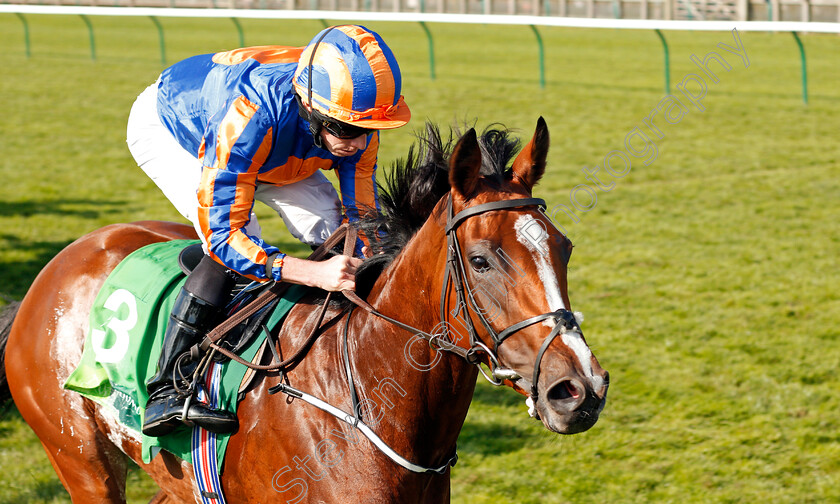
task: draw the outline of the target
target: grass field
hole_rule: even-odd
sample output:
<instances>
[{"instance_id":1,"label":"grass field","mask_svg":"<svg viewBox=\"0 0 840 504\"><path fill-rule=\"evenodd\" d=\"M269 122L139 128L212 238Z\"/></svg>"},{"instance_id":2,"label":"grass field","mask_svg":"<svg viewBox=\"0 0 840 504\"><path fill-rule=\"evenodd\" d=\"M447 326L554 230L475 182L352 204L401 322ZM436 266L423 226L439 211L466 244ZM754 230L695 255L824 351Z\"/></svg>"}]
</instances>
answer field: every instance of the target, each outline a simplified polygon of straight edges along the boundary
<instances>
[{"instance_id":1,"label":"grass field","mask_svg":"<svg viewBox=\"0 0 840 504\"><path fill-rule=\"evenodd\" d=\"M481 383L459 442L461 460L453 472L453 503L840 503L840 305L838 263L840 245L840 41L837 36L802 36L809 58L810 106L801 103L798 51L789 33L740 35L751 64L717 47L718 42L734 45L731 33L670 32L672 86L697 69L688 57L718 50L733 67L728 73L716 67L720 83L709 83L702 112L689 104L678 124L658 123L665 138L655 139L658 155L648 166L635 157L629 175L602 179L615 184L609 192L598 190L595 204L578 190L579 203L593 207L577 213L580 222L558 217L575 244L569 283L573 306L587 315L583 331L612 380L607 408L590 432L557 438L528 418L519 395ZM41 267L72 239L106 224L142 219L177 219L175 211L132 161L124 143L124 125L132 100L162 70L154 26L145 19L93 18L99 58L91 62L83 21L70 17L29 16L33 56L25 58L21 23L13 15L0 15L0 133L0 292L8 299L20 299ZM404 70L404 93L415 114L411 127L383 134L382 168L405 153L422 121L502 123L528 137L539 115L546 117L553 138L547 175L535 192L552 206L569 203L571 189L587 182L581 168L599 166L607 152L625 149L624 139L663 99L661 44L653 32L621 30L541 29L546 45L546 89L539 88L534 35L525 27L430 25L436 41L437 80L429 79L425 37L419 25L369 23L391 44ZM34 436L12 407L0 422L0 503L48 503L69 501ZM239 42L230 21L164 19L169 63L193 54L232 48ZM243 21L247 44L304 44L321 27L320 23ZM129 502L147 502L155 486L136 469L131 475ZM284 249L301 252L275 219L262 218L265 234Z\"/></svg>"}]
</instances>

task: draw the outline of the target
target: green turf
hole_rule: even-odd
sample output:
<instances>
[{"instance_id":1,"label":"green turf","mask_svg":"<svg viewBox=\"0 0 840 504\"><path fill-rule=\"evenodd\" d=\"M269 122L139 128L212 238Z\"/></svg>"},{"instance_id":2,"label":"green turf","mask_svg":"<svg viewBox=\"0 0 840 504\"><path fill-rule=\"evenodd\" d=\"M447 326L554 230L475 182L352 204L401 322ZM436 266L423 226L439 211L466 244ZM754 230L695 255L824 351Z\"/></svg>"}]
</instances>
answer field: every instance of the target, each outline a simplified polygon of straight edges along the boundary
<instances>
[{"instance_id":1,"label":"green turf","mask_svg":"<svg viewBox=\"0 0 840 504\"><path fill-rule=\"evenodd\" d=\"M657 159L645 167L637 157L624 178L603 177L615 188L597 192L597 203L574 223L561 213L558 219L575 243L569 283L573 306L587 315L583 331L612 380L607 408L591 431L571 437L555 437L526 416L524 403L515 393L480 384L459 442L461 459L453 473L453 501L459 503L755 503L819 503L840 501L840 379L838 272L840 196L840 40L837 36L803 35L809 59L810 106L802 106L798 50L789 33L742 33L751 66L716 47L719 42L734 44L730 33L665 32L671 47L672 87L697 70L688 56L720 51L734 67L708 89L703 113L691 107L678 124L663 124ZM0 80L2 149L0 159L0 290L5 297L20 299L41 267L70 240L106 224L139 219L177 219L177 214L134 164L124 146L124 124L133 98L162 70L156 30L148 19L91 18L96 31L97 61L92 63L83 21L72 17L29 16L33 57L25 59L21 21L12 15L0 15ZM431 82L425 37L420 26L370 22L393 47L404 71L404 94L413 111L413 129L427 119L439 122L501 122L529 136L539 115L546 117L553 138L548 172L535 193L553 206L569 203L570 190L587 182L580 168L600 166L607 152L624 149L624 139L663 98L662 51L653 31L540 29L546 45L546 89L539 89L535 39L529 28L429 24L435 37L437 79ZM0 423L0 503L64 502L68 500L30 429L11 410ZM193 54L233 48L239 41L230 21L164 19L169 63ZM317 22L243 21L247 44L303 44L322 26ZM404 154L412 139L411 127L383 134L381 166ZM262 213L265 235L288 250L303 253L274 220ZM131 473L129 501L146 502L155 486L137 470Z\"/></svg>"}]
</instances>

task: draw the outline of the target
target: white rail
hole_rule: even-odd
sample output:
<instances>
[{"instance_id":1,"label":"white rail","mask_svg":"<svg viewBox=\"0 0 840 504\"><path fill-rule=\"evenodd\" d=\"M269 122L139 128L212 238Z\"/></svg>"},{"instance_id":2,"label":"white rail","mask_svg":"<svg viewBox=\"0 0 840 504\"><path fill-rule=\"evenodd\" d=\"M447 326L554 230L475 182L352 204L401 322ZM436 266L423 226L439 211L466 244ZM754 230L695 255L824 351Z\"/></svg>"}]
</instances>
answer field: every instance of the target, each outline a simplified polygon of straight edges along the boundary
<instances>
[{"instance_id":1,"label":"white rail","mask_svg":"<svg viewBox=\"0 0 840 504\"><path fill-rule=\"evenodd\" d=\"M513 15L380 12L305 10L284 10L230 9L129 7L64 6L0 4L0 13L120 16L265 19L306 19L310 20L331 19L351 21L376 21L517 25L589 28L645 29L700 31L730 31L734 28L740 31L770 31L840 33L840 23L817 22L763 21L708 21L617 19Z\"/></svg>"}]
</instances>

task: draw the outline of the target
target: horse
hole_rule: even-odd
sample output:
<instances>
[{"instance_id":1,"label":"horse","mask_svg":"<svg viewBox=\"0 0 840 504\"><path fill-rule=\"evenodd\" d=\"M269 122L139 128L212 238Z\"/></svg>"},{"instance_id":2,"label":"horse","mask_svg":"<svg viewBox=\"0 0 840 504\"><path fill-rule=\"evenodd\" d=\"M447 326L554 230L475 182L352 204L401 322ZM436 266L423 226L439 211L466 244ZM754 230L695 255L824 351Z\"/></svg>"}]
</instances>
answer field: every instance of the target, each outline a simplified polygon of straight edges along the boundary
<instances>
[{"instance_id":1,"label":"horse","mask_svg":"<svg viewBox=\"0 0 840 504\"><path fill-rule=\"evenodd\" d=\"M375 253L358 272L357 302L327 302L326 319L338 318L313 342L303 358L282 372L260 373L238 406L239 430L230 437L221 482L228 502L311 502L442 503L450 500L450 467L479 372L527 397L534 417L553 433L572 434L592 428L605 404L609 377L589 348L570 309L566 274L572 243L553 226L531 191L545 172L550 135L542 117L530 142L513 158L520 144L503 129L487 129L480 137L473 128L446 141L433 127L403 163L397 163L381 192L382 213L366 222ZM151 503L195 503L197 493L190 464L164 451L144 464L138 434L114 421L113 413L61 386L80 359L92 302L109 273L129 253L149 243L196 237L188 225L150 221L105 226L71 243L45 266L13 313L13 323L1 329L7 334L5 368L11 395L22 417L36 433L64 487L76 503L124 503L128 458L137 463L161 488ZM301 346L325 301L323 292L311 292L290 311L276 338L279 355L289 355ZM292 386L352 414L372 429L396 453L415 465L439 470L415 471L402 468L349 424L293 395L271 395L277 387Z\"/></svg>"}]
</instances>

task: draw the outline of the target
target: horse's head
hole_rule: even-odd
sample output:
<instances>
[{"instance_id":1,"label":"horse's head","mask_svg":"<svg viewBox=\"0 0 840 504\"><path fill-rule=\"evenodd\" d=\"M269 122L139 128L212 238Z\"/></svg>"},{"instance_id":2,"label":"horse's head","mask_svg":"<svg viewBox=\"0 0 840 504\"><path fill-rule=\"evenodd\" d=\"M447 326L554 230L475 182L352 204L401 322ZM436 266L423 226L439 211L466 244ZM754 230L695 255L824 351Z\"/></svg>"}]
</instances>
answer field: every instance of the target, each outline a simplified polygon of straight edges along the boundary
<instances>
[{"instance_id":1,"label":"horse's head","mask_svg":"<svg viewBox=\"0 0 840 504\"><path fill-rule=\"evenodd\" d=\"M504 382L527 397L531 413L553 432L569 434L583 431L594 425L605 403L609 379L586 343L570 304L567 288L567 266L572 249L571 241L555 227L543 211L545 203L532 197L532 189L544 174L549 141L548 129L540 117L534 136L502 176L482 176L482 150L474 130L470 130L459 140L449 159L450 194L444 204L449 256L445 284L446 312L440 314L447 320L450 341L460 346L472 348L469 358L482 361L491 368L485 376L497 383Z\"/></svg>"}]
</instances>

